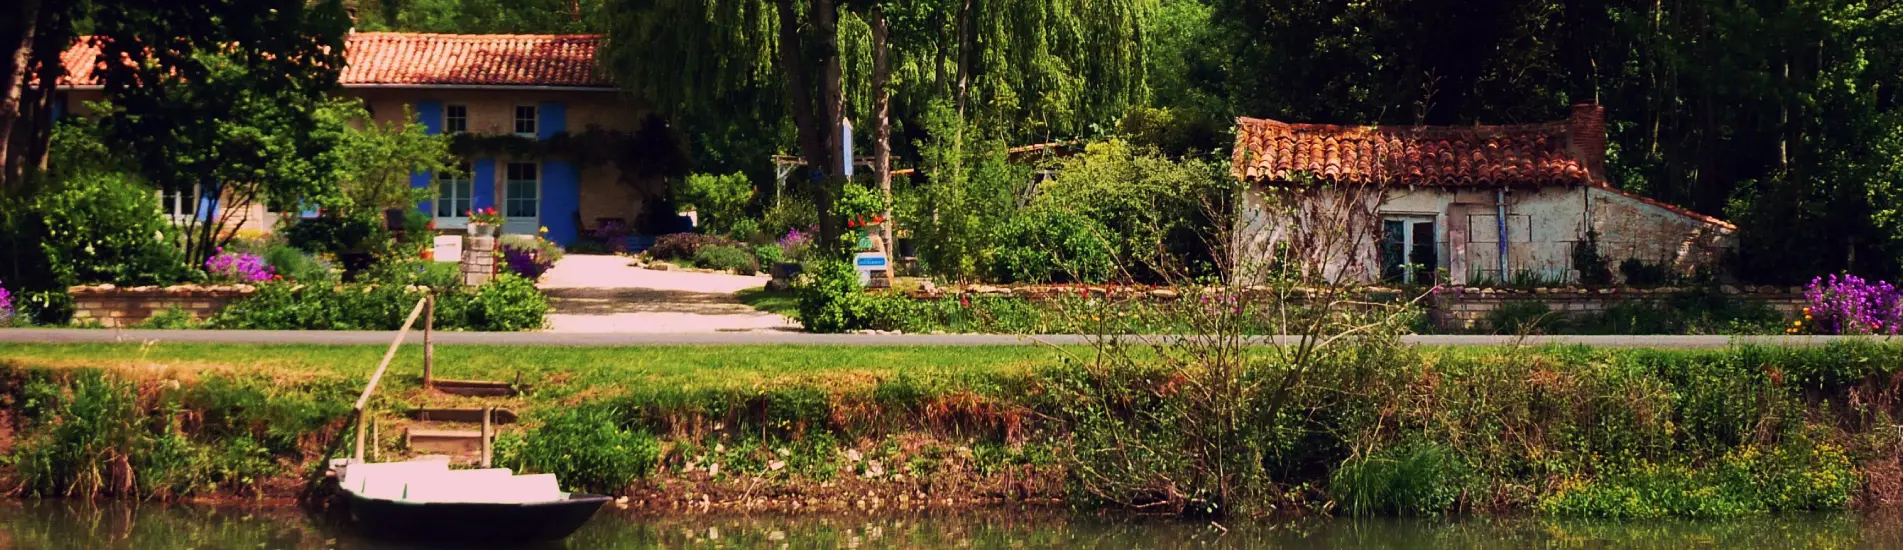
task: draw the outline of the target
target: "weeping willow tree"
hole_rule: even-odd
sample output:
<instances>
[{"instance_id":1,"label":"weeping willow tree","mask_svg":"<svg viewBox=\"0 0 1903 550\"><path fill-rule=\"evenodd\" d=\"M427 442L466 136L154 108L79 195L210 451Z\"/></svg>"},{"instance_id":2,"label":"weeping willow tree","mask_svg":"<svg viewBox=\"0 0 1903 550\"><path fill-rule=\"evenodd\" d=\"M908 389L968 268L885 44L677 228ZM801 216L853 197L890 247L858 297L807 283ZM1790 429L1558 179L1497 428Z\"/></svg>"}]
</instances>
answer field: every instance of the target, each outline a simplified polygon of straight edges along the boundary
<instances>
[{"instance_id":1,"label":"weeping willow tree","mask_svg":"<svg viewBox=\"0 0 1903 550\"><path fill-rule=\"evenodd\" d=\"M830 212L843 161L841 119L871 121L876 178L889 193L892 105L895 95L910 105L925 105L935 99L951 99L963 117L995 125L1010 135L1051 137L1077 135L1115 120L1127 106L1144 96L1142 19L1152 12L1154 0L609 0L605 7L610 39L605 64L621 85L671 112L712 112L741 116L760 112L728 99L752 90L777 89L794 124L796 148L809 169L817 172L813 194L820 215L822 242L834 242L840 228Z\"/></svg>"}]
</instances>

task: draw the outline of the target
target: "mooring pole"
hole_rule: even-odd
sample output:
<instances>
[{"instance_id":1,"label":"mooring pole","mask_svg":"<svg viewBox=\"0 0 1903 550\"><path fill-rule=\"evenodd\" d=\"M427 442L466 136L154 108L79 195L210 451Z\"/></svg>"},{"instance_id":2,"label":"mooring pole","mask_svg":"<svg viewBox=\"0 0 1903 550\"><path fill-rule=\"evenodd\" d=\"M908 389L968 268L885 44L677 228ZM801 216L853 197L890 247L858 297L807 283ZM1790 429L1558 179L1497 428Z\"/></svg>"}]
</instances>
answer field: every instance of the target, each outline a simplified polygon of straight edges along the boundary
<instances>
[{"instance_id":1,"label":"mooring pole","mask_svg":"<svg viewBox=\"0 0 1903 550\"><path fill-rule=\"evenodd\" d=\"M482 418L481 445L482 456L481 459L481 468L488 468L492 467L492 418L493 406L485 406Z\"/></svg>"},{"instance_id":2,"label":"mooring pole","mask_svg":"<svg viewBox=\"0 0 1903 550\"><path fill-rule=\"evenodd\" d=\"M424 343L423 386L426 390L433 387L433 358L434 352L433 339L434 296L432 292L426 296L426 300L423 335Z\"/></svg>"}]
</instances>

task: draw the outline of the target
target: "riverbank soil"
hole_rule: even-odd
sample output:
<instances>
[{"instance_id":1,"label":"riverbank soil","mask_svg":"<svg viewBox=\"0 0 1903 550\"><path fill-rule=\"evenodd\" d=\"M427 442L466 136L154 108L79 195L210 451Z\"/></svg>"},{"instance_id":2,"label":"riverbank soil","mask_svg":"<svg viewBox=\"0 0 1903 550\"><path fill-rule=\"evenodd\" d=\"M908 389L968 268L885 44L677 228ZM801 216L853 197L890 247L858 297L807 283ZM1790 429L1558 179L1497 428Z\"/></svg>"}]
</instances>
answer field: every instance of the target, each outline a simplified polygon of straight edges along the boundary
<instances>
[{"instance_id":1,"label":"riverbank soil","mask_svg":"<svg viewBox=\"0 0 1903 550\"><path fill-rule=\"evenodd\" d=\"M1386 348L1378 357L1350 354L1296 378L1286 377L1268 350L1253 350L1220 388L1198 364L1126 353L1113 365L1086 348L674 347L619 348L447 347L438 349L436 377L520 381L520 395L473 399L420 388L420 349L404 349L373 400L377 438L370 449L382 461L412 456L403 436L410 408L503 407L521 416L495 440L497 465L557 474L570 489L628 497L617 507L651 513L900 511L1012 504L1209 515L1523 513L1608 518L1709 517L1889 506L1897 502L1899 388L1903 388L1903 345L1845 344L1811 349L1746 347L1691 351L1566 348ZM382 346L252 346L196 344L0 344L0 408L14 432L3 483L14 495L158 499L294 495L331 449L348 449L350 406L382 352ZM1265 380L1292 380L1284 392L1252 392Z\"/></svg>"}]
</instances>

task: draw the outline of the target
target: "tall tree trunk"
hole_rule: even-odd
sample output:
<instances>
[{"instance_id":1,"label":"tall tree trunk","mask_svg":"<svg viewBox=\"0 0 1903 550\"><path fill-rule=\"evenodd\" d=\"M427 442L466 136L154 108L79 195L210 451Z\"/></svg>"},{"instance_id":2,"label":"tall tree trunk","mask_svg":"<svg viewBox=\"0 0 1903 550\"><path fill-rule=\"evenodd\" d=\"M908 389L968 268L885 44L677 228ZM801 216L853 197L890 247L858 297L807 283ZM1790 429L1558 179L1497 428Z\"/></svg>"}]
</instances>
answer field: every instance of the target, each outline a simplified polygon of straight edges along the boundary
<instances>
[{"instance_id":1,"label":"tall tree trunk","mask_svg":"<svg viewBox=\"0 0 1903 550\"><path fill-rule=\"evenodd\" d=\"M956 86L956 107L961 119L965 116L969 93L969 79L971 74L972 45L974 41L972 36L973 18L973 0L964 0L962 9L959 11L957 32L959 43L957 55L958 70Z\"/></svg>"},{"instance_id":2,"label":"tall tree trunk","mask_svg":"<svg viewBox=\"0 0 1903 550\"><path fill-rule=\"evenodd\" d=\"M19 25L17 41L11 40L6 43L13 49L7 58L5 90L0 99L0 190L11 190L19 183L16 174L19 166L9 161L16 152L11 149L12 132L19 119L22 94L32 55L38 18L39 0L24 0L15 10L15 24ZM7 38L14 38L13 32L8 33Z\"/></svg>"},{"instance_id":3,"label":"tall tree trunk","mask_svg":"<svg viewBox=\"0 0 1903 550\"><path fill-rule=\"evenodd\" d=\"M828 243L836 243L842 232L834 211L834 191L845 182L844 167L853 160L843 157L842 145L844 138L841 126L844 119L845 100L837 21L838 12L834 0L812 0L813 18L819 42L820 65L821 115L823 128L824 160L821 165L826 176L816 190L815 197L816 208L820 221L820 236Z\"/></svg>"},{"instance_id":4,"label":"tall tree trunk","mask_svg":"<svg viewBox=\"0 0 1903 550\"><path fill-rule=\"evenodd\" d=\"M836 12L832 0L812 0L808 14L813 27L810 36L819 41L816 51L819 55L817 72L808 62L805 36L800 31L801 21L795 0L778 0L777 5L780 17L780 52L800 148L808 168L824 176L815 187L814 199L819 218L822 247L835 247L840 234L837 220L832 219L833 201L832 187L836 185L840 172L840 116L843 111L844 99L838 50ZM816 90L820 92L820 97L813 97Z\"/></svg>"},{"instance_id":5,"label":"tall tree trunk","mask_svg":"<svg viewBox=\"0 0 1903 550\"><path fill-rule=\"evenodd\" d=\"M889 88L890 74L888 30L882 7L876 5L871 9L870 24L873 46L873 105L874 118L873 170L885 203L882 228L889 258L895 256L896 246L895 221L892 211L892 183L890 167L890 93Z\"/></svg>"}]
</instances>

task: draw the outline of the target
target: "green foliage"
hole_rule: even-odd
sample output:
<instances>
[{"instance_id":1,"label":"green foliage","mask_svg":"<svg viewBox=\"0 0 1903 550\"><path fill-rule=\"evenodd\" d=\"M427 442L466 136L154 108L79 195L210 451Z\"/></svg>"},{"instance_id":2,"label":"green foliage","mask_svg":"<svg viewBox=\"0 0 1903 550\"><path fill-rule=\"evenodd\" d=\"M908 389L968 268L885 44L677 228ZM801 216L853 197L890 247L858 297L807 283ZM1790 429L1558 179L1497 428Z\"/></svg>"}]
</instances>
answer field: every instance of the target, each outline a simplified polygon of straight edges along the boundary
<instances>
[{"instance_id":1,"label":"green foliage","mask_svg":"<svg viewBox=\"0 0 1903 550\"><path fill-rule=\"evenodd\" d=\"M319 111L319 115L338 119L346 129L335 151L341 164L344 196L349 200L348 212L364 216L381 216L385 209L415 210L416 204L433 196L432 189L411 187L411 175L417 173L441 174L458 170L458 158L449 152L449 136L431 135L406 103L402 118L379 124L365 109L359 100L334 101Z\"/></svg>"},{"instance_id":2,"label":"green foliage","mask_svg":"<svg viewBox=\"0 0 1903 550\"><path fill-rule=\"evenodd\" d=\"M618 494L649 473L659 458L661 448L653 436L621 425L614 411L606 406L555 407L552 414L520 440L498 445L499 462L525 472L552 473L572 490L600 494Z\"/></svg>"},{"instance_id":3,"label":"green foliage","mask_svg":"<svg viewBox=\"0 0 1903 550\"><path fill-rule=\"evenodd\" d=\"M1556 334L1565 324L1566 319L1559 313L1552 311L1546 303L1538 300L1516 300L1500 304L1487 314L1486 325L1494 334L1516 335L1521 334Z\"/></svg>"},{"instance_id":4,"label":"green foliage","mask_svg":"<svg viewBox=\"0 0 1903 550\"><path fill-rule=\"evenodd\" d=\"M753 253L742 247L717 245L703 247L696 251L693 258L694 265L701 268L721 270L733 270L742 275L752 275L758 272L759 266Z\"/></svg>"},{"instance_id":5,"label":"green foliage","mask_svg":"<svg viewBox=\"0 0 1903 550\"><path fill-rule=\"evenodd\" d=\"M730 224L728 231L729 238L741 242L758 242L764 240L772 240L762 235L759 222L751 218L742 218Z\"/></svg>"},{"instance_id":6,"label":"green foliage","mask_svg":"<svg viewBox=\"0 0 1903 550\"><path fill-rule=\"evenodd\" d=\"M839 197L836 201L834 211L841 219L862 224L870 224L876 216L881 216L888 206L879 191L857 183L848 182L841 187Z\"/></svg>"},{"instance_id":7,"label":"green foliage","mask_svg":"<svg viewBox=\"0 0 1903 550\"><path fill-rule=\"evenodd\" d=\"M1628 300L1614 303L1597 312L1579 317L1564 328L1570 333L1591 334L1778 334L1788 324L1782 313L1762 302L1731 297L1712 289L1676 292L1657 299Z\"/></svg>"},{"instance_id":8,"label":"green foliage","mask_svg":"<svg viewBox=\"0 0 1903 550\"><path fill-rule=\"evenodd\" d=\"M1843 509L1860 478L1847 452L1833 445L1803 446L1795 442L1769 449L1752 446L1743 446L1704 466L1646 464L1588 481L1565 484L1556 492L1540 502L1541 511L1558 515L1619 519L1694 518L1728 518L1768 513Z\"/></svg>"},{"instance_id":9,"label":"green foliage","mask_svg":"<svg viewBox=\"0 0 1903 550\"><path fill-rule=\"evenodd\" d=\"M708 247L736 247L740 244L719 236L691 233L676 233L657 237L654 244L645 252L649 257L662 260L670 260L691 261L701 249Z\"/></svg>"},{"instance_id":10,"label":"green foliage","mask_svg":"<svg viewBox=\"0 0 1903 550\"><path fill-rule=\"evenodd\" d=\"M1222 211L1234 184L1225 165L1196 159L1172 160L1150 150L1139 149L1119 140L1091 143L1083 155L1061 160L1056 178L1040 185L1032 204L1072 211L1099 224L1115 261L1140 279L1155 279L1154 268L1187 268L1205 274L1213 264L1213 254L1202 238L1215 232L1211 215Z\"/></svg>"},{"instance_id":11,"label":"green foliage","mask_svg":"<svg viewBox=\"0 0 1903 550\"><path fill-rule=\"evenodd\" d=\"M108 283L123 285L173 284L185 277L185 267L173 239L178 233L160 212L152 189L125 175L107 172L88 172L57 184L37 196L29 212L38 216L37 226L20 227L26 235L40 235L40 247L57 280L63 284Z\"/></svg>"},{"instance_id":12,"label":"green foliage","mask_svg":"<svg viewBox=\"0 0 1903 550\"><path fill-rule=\"evenodd\" d=\"M1634 258L1629 258L1619 263L1619 271L1623 275L1625 284L1635 286L1654 286L1672 283L1674 278L1667 267L1659 264L1650 263Z\"/></svg>"},{"instance_id":13,"label":"green foliage","mask_svg":"<svg viewBox=\"0 0 1903 550\"><path fill-rule=\"evenodd\" d=\"M966 125L949 104L938 104L928 111L921 124L932 138L920 144L921 170L926 176L914 198L898 217L913 231L921 268L940 279L964 281L976 279L989 271L983 261L995 231L1014 215L1030 174L1025 167L1008 164L1004 142L983 133L979 127Z\"/></svg>"},{"instance_id":14,"label":"green foliage","mask_svg":"<svg viewBox=\"0 0 1903 550\"><path fill-rule=\"evenodd\" d=\"M683 209L693 209L699 212L699 223L715 231L727 231L734 228L734 224L745 218L745 210L755 194L752 184L742 172L726 175L694 174L687 177L682 186L675 190L675 201Z\"/></svg>"},{"instance_id":15,"label":"green foliage","mask_svg":"<svg viewBox=\"0 0 1903 550\"><path fill-rule=\"evenodd\" d=\"M1386 447L1364 457L1351 458L1333 473L1329 490L1342 500L1345 510L1354 515L1438 515L1453 511L1465 492L1469 470L1462 457L1446 446L1430 442L1420 442Z\"/></svg>"},{"instance_id":16,"label":"green foliage","mask_svg":"<svg viewBox=\"0 0 1903 550\"><path fill-rule=\"evenodd\" d=\"M376 243L390 241L390 235L383 229L379 214L373 215L367 214L348 216L332 214L311 219L297 220L281 230L289 245L310 253L329 254L356 252L369 252Z\"/></svg>"},{"instance_id":17,"label":"green foliage","mask_svg":"<svg viewBox=\"0 0 1903 550\"><path fill-rule=\"evenodd\" d=\"M765 236L775 239L783 238L791 231L796 229L804 233L813 232L818 222L816 210L812 202L796 199L788 199L768 209L764 215L760 227Z\"/></svg>"},{"instance_id":18,"label":"green foliage","mask_svg":"<svg viewBox=\"0 0 1903 550\"><path fill-rule=\"evenodd\" d=\"M756 263L760 269L768 269L775 264L786 260L784 249L776 244L761 244L753 247L752 252Z\"/></svg>"},{"instance_id":19,"label":"green foliage","mask_svg":"<svg viewBox=\"0 0 1903 550\"><path fill-rule=\"evenodd\" d=\"M849 263L839 260L820 260L807 263L805 273L797 286L798 300L797 319L807 331L821 333L838 333L869 328L872 315L870 309L872 302L862 290L856 269Z\"/></svg>"},{"instance_id":20,"label":"green foliage","mask_svg":"<svg viewBox=\"0 0 1903 550\"><path fill-rule=\"evenodd\" d=\"M312 255L299 248L287 245L275 245L266 249L260 254L267 264L280 276L289 280L304 283L325 283L333 281L335 277L329 266Z\"/></svg>"},{"instance_id":21,"label":"green foliage","mask_svg":"<svg viewBox=\"0 0 1903 550\"><path fill-rule=\"evenodd\" d=\"M133 328L156 329L186 329L195 328L198 323L191 313L177 307L173 307L155 314L139 323Z\"/></svg>"},{"instance_id":22,"label":"green foliage","mask_svg":"<svg viewBox=\"0 0 1903 550\"><path fill-rule=\"evenodd\" d=\"M367 0L357 4L361 14L359 21L364 30L383 30L459 34L577 34L601 32L602 0Z\"/></svg>"},{"instance_id":23,"label":"green foliage","mask_svg":"<svg viewBox=\"0 0 1903 550\"><path fill-rule=\"evenodd\" d=\"M991 260L992 280L1013 283L1083 282L1094 283L1110 280L1116 275L1117 265L1112 255L1106 231L1091 220L1068 210L1046 207L1031 209L1013 218L1000 229L995 240L997 248Z\"/></svg>"},{"instance_id":24,"label":"green foliage","mask_svg":"<svg viewBox=\"0 0 1903 550\"><path fill-rule=\"evenodd\" d=\"M1598 239L1598 231L1589 229L1586 233L1586 239L1575 243L1571 254L1574 268L1579 274L1579 282L1588 285L1603 285L1612 283L1612 274L1609 268L1607 259L1599 252ZM1627 284L1632 284L1628 276Z\"/></svg>"},{"instance_id":25,"label":"green foliage","mask_svg":"<svg viewBox=\"0 0 1903 550\"><path fill-rule=\"evenodd\" d=\"M454 264L415 263L379 266L366 283L336 285L275 282L259 285L253 295L230 304L206 323L212 328L276 330L394 330L400 327L411 308L421 296L419 288L410 285L437 283L436 330L518 331L541 328L545 324L548 307L547 298L536 289L533 282L510 273L502 273L491 283L475 288L453 286Z\"/></svg>"}]
</instances>

